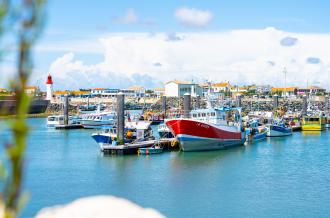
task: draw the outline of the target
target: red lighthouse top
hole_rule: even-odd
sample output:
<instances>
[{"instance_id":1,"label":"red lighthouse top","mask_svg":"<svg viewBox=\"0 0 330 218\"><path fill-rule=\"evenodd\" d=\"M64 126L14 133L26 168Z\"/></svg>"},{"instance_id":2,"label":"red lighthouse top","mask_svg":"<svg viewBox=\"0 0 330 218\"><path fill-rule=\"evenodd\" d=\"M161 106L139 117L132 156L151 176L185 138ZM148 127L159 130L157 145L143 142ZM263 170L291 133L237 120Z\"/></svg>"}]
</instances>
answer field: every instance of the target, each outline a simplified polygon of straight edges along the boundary
<instances>
[{"instance_id":1,"label":"red lighthouse top","mask_svg":"<svg viewBox=\"0 0 330 218\"><path fill-rule=\"evenodd\" d=\"M49 73L46 84L53 84L52 77Z\"/></svg>"}]
</instances>

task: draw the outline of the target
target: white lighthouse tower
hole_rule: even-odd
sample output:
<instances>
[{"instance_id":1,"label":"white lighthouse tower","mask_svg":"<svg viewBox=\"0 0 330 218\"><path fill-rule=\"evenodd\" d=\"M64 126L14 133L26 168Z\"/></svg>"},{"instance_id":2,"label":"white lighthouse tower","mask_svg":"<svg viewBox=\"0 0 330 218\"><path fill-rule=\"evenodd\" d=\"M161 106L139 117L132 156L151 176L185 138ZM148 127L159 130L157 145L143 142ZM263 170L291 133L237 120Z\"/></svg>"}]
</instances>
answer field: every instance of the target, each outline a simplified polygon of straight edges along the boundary
<instances>
[{"instance_id":1,"label":"white lighthouse tower","mask_svg":"<svg viewBox=\"0 0 330 218\"><path fill-rule=\"evenodd\" d=\"M49 73L46 83L47 91L46 100L48 100L52 101L53 99L53 84L52 77Z\"/></svg>"}]
</instances>

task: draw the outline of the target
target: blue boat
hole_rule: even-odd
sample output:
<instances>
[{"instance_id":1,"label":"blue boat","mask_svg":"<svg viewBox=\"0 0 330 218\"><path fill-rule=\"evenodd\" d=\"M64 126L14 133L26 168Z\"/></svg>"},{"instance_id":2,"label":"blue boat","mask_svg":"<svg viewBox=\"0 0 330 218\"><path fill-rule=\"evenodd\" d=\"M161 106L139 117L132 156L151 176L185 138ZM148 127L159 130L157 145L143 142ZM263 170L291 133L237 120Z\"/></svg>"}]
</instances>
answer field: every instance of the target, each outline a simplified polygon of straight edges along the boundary
<instances>
[{"instance_id":1,"label":"blue boat","mask_svg":"<svg viewBox=\"0 0 330 218\"><path fill-rule=\"evenodd\" d=\"M163 148L159 146L152 146L154 147L143 148L139 148L138 153L138 154L145 155L158 154L163 152Z\"/></svg>"},{"instance_id":2,"label":"blue boat","mask_svg":"<svg viewBox=\"0 0 330 218\"><path fill-rule=\"evenodd\" d=\"M139 121L137 122L126 122L125 127L125 143L131 143L137 141L144 141L152 139L154 139L151 127L150 126L150 122L144 121ZM93 133L92 138L97 142L101 149L102 151L104 146L113 145L115 145L117 141L117 128L115 127L109 126L105 126L102 132Z\"/></svg>"},{"instance_id":3,"label":"blue boat","mask_svg":"<svg viewBox=\"0 0 330 218\"><path fill-rule=\"evenodd\" d=\"M292 135L292 128L281 121L278 121L267 125L267 136L270 137L277 137L288 136Z\"/></svg>"},{"instance_id":4,"label":"blue boat","mask_svg":"<svg viewBox=\"0 0 330 218\"><path fill-rule=\"evenodd\" d=\"M246 129L246 134L247 140L248 142L252 142L261 140L266 139L267 133L267 128L264 126L260 124L258 120L252 120L249 125L249 128Z\"/></svg>"}]
</instances>

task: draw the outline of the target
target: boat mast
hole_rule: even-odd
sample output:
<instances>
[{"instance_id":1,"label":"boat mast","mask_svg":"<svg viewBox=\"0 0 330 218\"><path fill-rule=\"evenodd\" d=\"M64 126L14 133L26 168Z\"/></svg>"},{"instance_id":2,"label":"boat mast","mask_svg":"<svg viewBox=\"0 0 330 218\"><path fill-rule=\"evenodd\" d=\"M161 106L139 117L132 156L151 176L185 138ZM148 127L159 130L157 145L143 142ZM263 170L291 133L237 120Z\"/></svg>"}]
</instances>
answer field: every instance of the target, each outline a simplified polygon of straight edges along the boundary
<instances>
[{"instance_id":1,"label":"boat mast","mask_svg":"<svg viewBox=\"0 0 330 218\"><path fill-rule=\"evenodd\" d=\"M285 99L287 94L286 83L286 79L287 71L285 66L283 70L284 76L284 97Z\"/></svg>"}]
</instances>

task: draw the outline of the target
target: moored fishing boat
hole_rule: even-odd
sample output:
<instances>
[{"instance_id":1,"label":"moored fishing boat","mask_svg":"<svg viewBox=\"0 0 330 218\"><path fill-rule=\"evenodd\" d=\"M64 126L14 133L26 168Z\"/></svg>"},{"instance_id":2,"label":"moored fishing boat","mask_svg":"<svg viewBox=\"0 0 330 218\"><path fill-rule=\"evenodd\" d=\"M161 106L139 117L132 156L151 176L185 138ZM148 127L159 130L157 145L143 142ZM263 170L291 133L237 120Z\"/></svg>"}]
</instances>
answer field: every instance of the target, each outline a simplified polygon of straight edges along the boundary
<instances>
[{"instance_id":1,"label":"moored fishing boat","mask_svg":"<svg viewBox=\"0 0 330 218\"><path fill-rule=\"evenodd\" d=\"M136 122L126 122L125 125L125 143L130 143L138 141L144 141L154 139L151 127L150 126L150 122L144 121L140 121ZM97 142L101 149L102 151L104 146L111 145L116 145L117 141L117 127L113 127L109 126L111 127L104 127L104 131L95 133L92 134L92 138Z\"/></svg>"},{"instance_id":2,"label":"moored fishing boat","mask_svg":"<svg viewBox=\"0 0 330 218\"><path fill-rule=\"evenodd\" d=\"M302 130L305 131L320 131L325 130L326 124L326 118L323 116L304 116L302 120Z\"/></svg>"},{"instance_id":3,"label":"moored fishing boat","mask_svg":"<svg viewBox=\"0 0 330 218\"><path fill-rule=\"evenodd\" d=\"M190 118L178 118L165 120L166 124L171 131L176 136L180 143L180 146L183 151L199 151L223 149L234 146L243 145L245 141L245 132L243 132L240 108L229 108L223 107L221 108L199 109L190 112Z\"/></svg>"},{"instance_id":4,"label":"moored fishing boat","mask_svg":"<svg viewBox=\"0 0 330 218\"><path fill-rule=\"evenodd\" d=\"M46 124L48 128L55 128L57 126L64 125L64 115L52 115L47 117L47 124ZM77 118L75 117L69 116L68 124L70 125L73 124L79 124L79 122Z\"/></svg>"},{"instance_id":5,"label":"moored fishing boat","mask_svg":"<svg viewBox=\"0 0 330 218\"><path fill-rule=\"evenodd\" d=\"M267 133L267 128L263 125L260 124L258 120L253 120L249 123L249 127L246 128L246 137L248 142L260 141L261 140L266 139Z\"/></svg>"},{"instance_id":6,"label":"moored fishing boat","mask_svg":"<svg viewBox=\"0 0 330 218\"><path fill-rule=\"evenodd\" d=\"M325 128L326 126L326 128L330 128L330 116L328 116L326 120Z\"/></svg>"},{"instance_id":7,"label":"moored fishing boat","mask_svg":"<svg viewBox=\"0 0 330 218\"><path fill-rule=\"evenodd\" d=\"M286 125L283 121L279 120L277 121L272 122L274 123L268 124L266 125L267 129L267 136L270 137L277 137L288 136L292 135L292 128L288 125Z\"/></svg>"},{"instance_id":8,"label":"moored fishing boat","mask_svg":"<svg viewBox=\"0 0 330 218\"><path fill-rule=\"evenodd\" d=\"M116 117L116 113L114 112L101 112L103 113L99 113L83 114L79 122L82 126L87 129L91 129L102 128L102 126L109 126L114 125Z\"/></svg>"},{"instance_id":9,"label":"moored fishing boat","mask_svg":"<svg viewBox=\"0 0 330 218\"><path fill-rule=\"evenodd\" d=\"M301 131L302 129L301 120L298 118L294 118L289 124L292 129L292 131Z\"/></svg>"}]
</instances>

